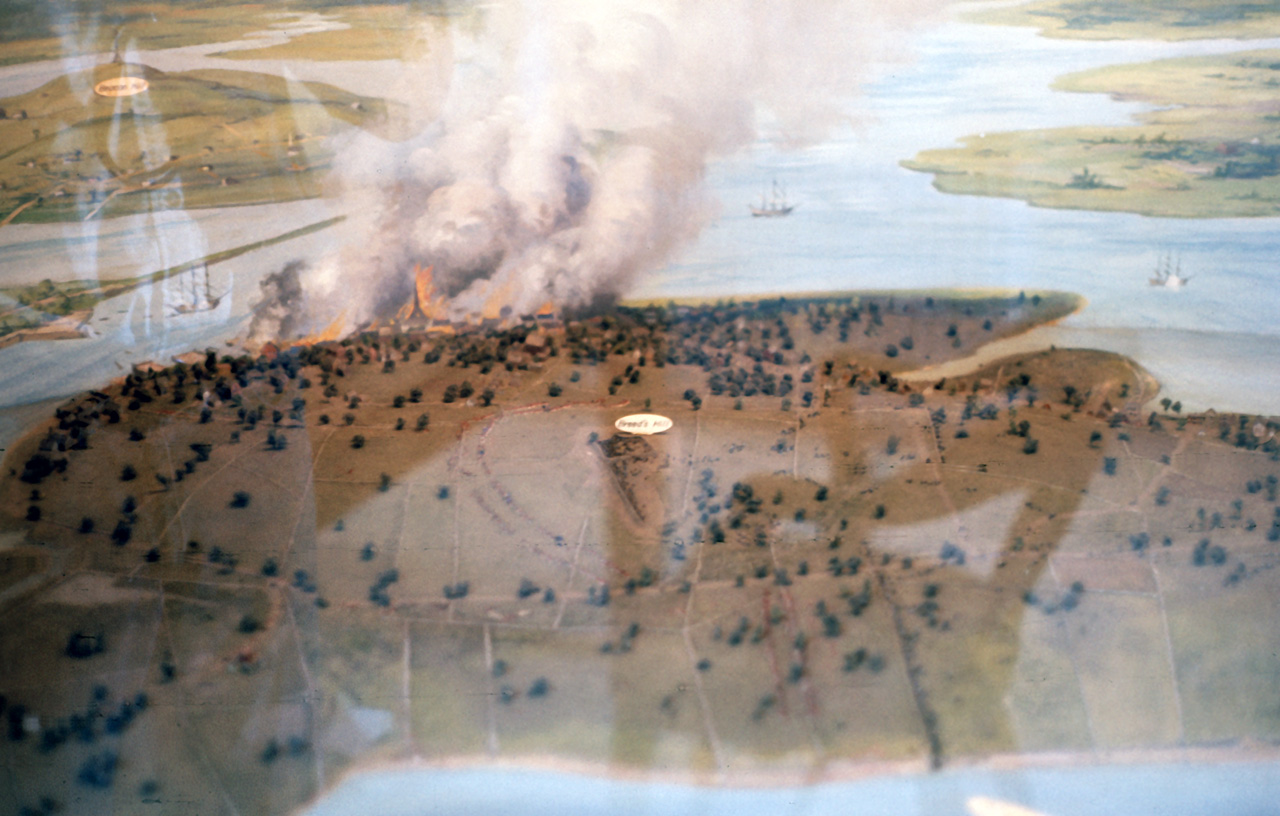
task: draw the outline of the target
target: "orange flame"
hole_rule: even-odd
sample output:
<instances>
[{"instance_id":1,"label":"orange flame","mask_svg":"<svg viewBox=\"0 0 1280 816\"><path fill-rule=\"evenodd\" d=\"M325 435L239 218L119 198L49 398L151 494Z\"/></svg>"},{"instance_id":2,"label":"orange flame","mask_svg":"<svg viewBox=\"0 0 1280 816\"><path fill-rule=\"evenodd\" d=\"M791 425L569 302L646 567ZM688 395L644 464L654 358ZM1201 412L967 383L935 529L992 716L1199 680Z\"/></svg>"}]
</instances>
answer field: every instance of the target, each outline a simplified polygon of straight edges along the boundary
<instances>
[{"instance_id":1,"label":"orange flame","mask_svg":"<svg viewBox=\"0 0 1280 816\"><path fill-rule=\"evenodd\" d=\"M430 318L435 315L427 314L427 310L433 307L433 299L435 292L433 278L433 266L428 266L424 269L419 265L415 265L415 292L420 310Z\"/></svg>"},{"instance_id":2,"label":"orange flame","mask_svg":"<svg viewBox=\"0 0 1280 816\"><path fill-rule=\"evenodd\" d=\"M503 308L511 302L511 295L515 287L515 281L509 280L494 288L485 300L481 313L484 319L497 320L501 319Z\"/></svg>"},{"instance_id":3,"label":"orange flame","mask_svg":"<svg viewBox=\"0 0 1280 816\"><path fill-rule=\"evenodd\" d=\"M290 347L297 347L338 340L341 336L343 327L345 324L346 310L343 310L331 324L321 331L290 343Z\"/></svg>"},{"instance_id":4,"label":"orange flame","mask_svg":"<svg viewBox=\"0 0 1280 816\"><path fill-rule=\"evenodd\" d=\"M414 266L414 288L412 296L396 313L395 319L399 321L418 319L432 321L446 317L444 305L445 298L436 294L433 277L433 266L422 267L419 263Z\"/></svg>"}]
</instances>

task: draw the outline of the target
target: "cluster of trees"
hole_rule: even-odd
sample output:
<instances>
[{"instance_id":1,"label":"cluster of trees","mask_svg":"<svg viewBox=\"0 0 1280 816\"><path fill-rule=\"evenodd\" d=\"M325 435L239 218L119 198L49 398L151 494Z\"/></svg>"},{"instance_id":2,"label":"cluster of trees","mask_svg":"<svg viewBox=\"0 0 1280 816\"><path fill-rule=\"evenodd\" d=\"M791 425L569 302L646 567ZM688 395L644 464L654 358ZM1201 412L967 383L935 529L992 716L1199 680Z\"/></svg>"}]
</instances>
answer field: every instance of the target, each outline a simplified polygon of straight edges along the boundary
<instances>
[{"instance_id":1,"label":"cluster of trees","mask_svg":"<svg viewBox=\"0 0 1280 816\"><path fill-rule=\"evenodd\" d=\"M742 367L731 369L726 365L725 370L711 372L706 385L713 396L726 395L733 398L754 396L758 394L766 396L787 397L794 389L793 376L789 373L778 373L766 370L762 362L756 361L749 370Z\"/></svg>"},{"instance_id":2,"label":"cluster of trees","mask_svg":"<svg viewBox=\"0 0 1280 816\"><path fill-rule=\"evenodd\" d=\"M880 673L886 664L883 655L871 653L865 648L860 647L844 655L842 669L846 673L852 673L863 668L873 673Z\"/></svg>"},{"instance_id":3,"label":"cluster of trees","mask_svg":"<svg viewBox=\"0 0 1280 816\"><path fill-rule=\"evenodd\" d=\"M616 646L612 641L604 643L600 648L601 654L620 653L627 653L631 651L634 642L640 632L640 627L638 623L632 622L622 633Z\"/></svg>"},{"instance_id":4,"label":"cluster of trees","mask_svg":"<svg viewBox=\"0 0 1280 816\"><path fill-rule=\"evenodd\" d=\"M40 483L46 478L56 473L66 472L68 461L65 457L53 458L44 453L36 453L27 460L19 477L22 482L35 485Z\"/></svg>"},{"instance_id":5,"label":"cluster of trees","mask_svg":"<svg viewBox=\"0 0 1280 816\"><path fill-rule=\"evenodd\" d=\"M834 556L829 558L827 566L827 570L833 577L850 576L856 576L862 564L862 559L856 555L844 560Z\"/></svg>"},{"instance_id":6,"label":"cluster of trees","mask_svg":"<svg viewBox=\"0 0 1280 816\"><path fill-rule=\"evenodd\" d=\"M465 400L471 397L474 392L474 388L470 382L465 380L460 384L450 384L445 389L441 401L447 404L452 403L460 399ZM492 399L492 391L489 398Z\"/></svg>"},{"instance_id":7,"label":"cluster of trees","mask_svg":"<svg viewBox=\"0 0 1280 816\"><path fill-rule=\"evenodd\" d=\"M820 600L816 603L814 613L821 623L823 636L832 639L839 637L842 632L842 626L838 617L828 609L825 600Z\"/></svg>"},{"instance_id":8,"label":"cluster of trees","mask_svg":"<svg viewBox=\"0 0 1280 816\"><path fill-rule=\"evenodd\" d=\"M390 606L390 598L388 594L389 587L399 579L399 569L391 568L379 574L369 591L369 600L377 606L386 607Z\"/></svg>"},{"instance_id":9,"label":"cluster of trees","mask_svg":"<svg viewBox=\"0 0 1280 816\"><path fill-rule=\"evenodd\" d=\"M527 578L523 578L520 583L517 589L517 598L523 600L542 592L544 603L551 603L555 601L556 595L553 589L548 587L544 590L535 583Z\"/></svg>"},{"instance_id":10,"label":"cluster of trees","mask_svg":"<svg viewBox=\"0 0 1280 816\"><path fill-rule=\"evenodd\" d=\"M609 605L610 599L610 591L607 584L602 583L588 588L587 604L600 607Z\"/></svg>"},{"instance_id":11,"label":"cluster of trees","mask_svg":"<svg viewBox=\"0 0 1280 816\"><path fill-rule=\"evenodd\" d=\"M1250 480L1246 485L1246 491L1250 494L1256 494L1263 491L1265 487L1267 501L1274 503L1277 501L1277 493L1280 486L1280 480L1274 475L1270 475L1265 476L1265 480L1260 479Z\"/></svg>"},{"instance_id":12,"label":"cluster of trees","mask_svg":"<svg viewBox=\"0 0 1280 816\"><path fill-rule=\"evenodd\" d=\"M292 735L286 739L283 744L275 737L267 741L259 755L260 762L265 765L270 765L283 756L287 756L296 758L304 756L311 750L310 742L303 735Z\"/></svg>"},{"instance_id":13,"label":"cluster of trees","mask_svg":"<svg viewBox=\"0 0 1280 816\"><path fill-rule=\"evenodd\" d=\"M658 575L652 568L645 566L641 570L639 575L630 577L624 582L624 591L629 595L633 595L637 588L643 588L652 586L658 580Z\"/></svg>"},{"instance_id":14,"label":"cluster of trees","mask_svg":"<svg viewBox=\"0 0 1280 816\"><path fill-rule=\"evenodd\" d=\"M1196 566L1204 566L1208 565L1221 566L1227 562L1227 551L1220 545L1214 545L1207 537L1198 542L1192 553L1192 564Z\"/></svg>"},{"instance_id":15,"label":"cluster of trees","mask_svg":"<svg viewBox=\"0 0 1280 816\"><path fill-rule=\"evenodd\" d=\"M546 678L540 676L534 680L524 696L533 699L545 697L550 692L550 685ZM499 701L505 704L510 704L516 700L519 694L515 688L508 684L504 684L499 689L498 695Z\"/></svg>"},{"instance_id":16,"label":"cluster of trees","mask_svg":"<svg viewBox=\"0 0 1280 816\"><path fill-rule=\"evenodd\" d=\"M89 635L77 630L71 633L68 637L64 652L69 658L84 659L103 653L106 649L106 641L105 632L100 630L95 634Z\"/></svg>"},{"instance_id":17,"label":"cluster of trees","mask_svg":"<svg viewBox=\"0 0 1280 816\"><path fill-rule=\"evenodd\" d=\"M313 593L317 592L317 587L313 580L307 571L302 569L297 569L294 573L292 586L301 591L307 593Z\"/></svg>"},{"instance_id":18,"label":"cluster of trees","mask_svg":"<svg viewBox=\"0 0 1280 816\"><path fill-rule=\"evenodd\" d=\"M63 810L62 803L52 797L46 796L41 796L36 805L23 805L17 810L18 816L53 816Z\"/></svg>"},{"instance_id":19,"label":"cluster of trees","mask_svg":"<svg viewBox=\"0 0 1280 816\"><path fill-rule=\"evenodd\" d=\"M750 514L758 514L762 507L763 501L755 496L753 487L749 483L743 482L735 482L731 489L730 497L725 501L725 508L728 509L736 505L740 507L743 513Z\"/></svg>"},{"instance_id":20,"label":"cluster of trees","mask_svg":"<svg viewBox=\"0 0 1280 816\"><path fill-rule=\"evenodd\" d=\"M957 566L964 566L966 559L965 551L948 541L945 540L940 550L939 556L944 564L953 564Z\"/></svg>"},{"instance_id":21,"label":"cluster of trees","mask_svg":"<svg viewBox=\"0 0 1280 816\"><path fill-rule=\"evenodd\" d=\"M118 754L114 751L108 750L91 755L81 765L77 773L77 781L81 784L91 788L106 789L113 785L119 762Z\"/></svg>"},{"instance_id":22,"label":"cluster of trees","mask_svg":"<svg viewBox=\"0 0 1280 816\"><path fill-rule=\"evenodd\" d=\"M1075 609L1078 605L1085 592L1084 584L1080 581L1075 581L1070 586L1068 590L1055 601L1046 601L1032 590L1025 591L1023 595L1023 602L1029 606L1038 607L1048 616L1060 610L1067 612Z\"/></svg>"},{"instance_id":23,"label":"cluster of trees","mask_svg":"<svg viewBox=\"0 0 1280 816\"><path fill-rule=\"evenodd\" d=\"M1038 440L1034 439L1030 434L1031 426L1029 421L1023 420L1015 422L1016 414L1013 409L1010 409L1009 418L1009 433L1014 436L1025 439L1022 449L1023 453L1028 455L1036 453L1038 449Z\"/></svg>"},{"instance_id":24,"label":"cluster of trees","mask_svg":"<svg viewBox=\"0 0 1280 816\"><path fill-rule=\"evenodd\" d=\"M210 550L207 556L208 562L219 566L218 574L224 575L232 573L238 565L238 557L234 553L228 552L215 545Z\"/></svg>"},{"instance_id":25,"label":"cluster of trees","mask_svg":"<svg viewBox=\"0 0 1280 816\"><path fill-rule=\"evenodd\" d=\"M941 622L943 630L949 628L949 623L945 621L940 621L939 615L941 608L937 599L941 587L936 582L925 585L922 591L923 599L914 609L915 614L925 620L929 628L938 628Z\"/></svg>"},{"instance_id":26,"label":"cluster of trees","mask_svg":"<svg viewBox=\"0 0 1280 816\"><path fill-rule=\"evenodd\" d=\"M51 753L73 739L84 744L93 744L101 734L116 736L124 733L133 723L135 718L149 708L149 697L141 691L111 707L106 705L110 691L104 685L95 685L90 702L85 708L52 722L43 723L39 731L39 750L43 753ZM25 721L28 715L25 706L13 705L8 708L8 734L11 741L23 741L26 736ZM4 698L0 695L0 712L4 709Z\"/></svg>"},{"instance_id":27,"label":"cluster of trees","mask_svg":"<svg viewBox=\"0 0 1280 816\"><path fill-rule=\"evenodd\" d=\"M736 626L726 634L719 625L713 630L712 639L718 642L722 637L729 646L736 647L742 644L747 635L751 631L751 643L760 643L768 632L763 623L757 625L753 628L747 616L740 616Z\"/></svg>"}]
</instances>

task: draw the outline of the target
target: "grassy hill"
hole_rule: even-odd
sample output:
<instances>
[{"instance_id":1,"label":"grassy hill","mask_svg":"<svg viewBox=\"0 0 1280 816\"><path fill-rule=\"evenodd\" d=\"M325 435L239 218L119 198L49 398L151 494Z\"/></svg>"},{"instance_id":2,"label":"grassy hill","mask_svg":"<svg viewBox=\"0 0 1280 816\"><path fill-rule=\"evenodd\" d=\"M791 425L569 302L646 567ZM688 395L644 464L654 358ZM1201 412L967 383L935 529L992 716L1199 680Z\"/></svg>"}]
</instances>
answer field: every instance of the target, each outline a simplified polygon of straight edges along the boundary
<instances>
[{"instance_id":1,"label":"grassy hill","mask_svg":"<svg viewBox=\"0 0 1280 816\"><path fill-rule=\"evenodd\" d=\"M1040 763L1075 756L1271 756L1280 737L1280 664L1276 422L1266 418L1143 412L1155 386L1133 363L1106 353L1056 350L1000 361L970 376L914 388L893 374L952 357L1061 311L1051 296L948 299L902 294L769 299L728 307L634 307L556 328L444 333L377 331L261 357L201 355L180 365L148 366L72 400L8 452L0 490L0 682L8 717L0 795L20 805L47 798L97 812L132 810L159 796L194 814L291 813L351 770L391 760L430 764L571 761L596 768L741 783L944 766L1031 754ZM669 432L647 438L617 434L615 419L650 410L675 420Z\"/></svg>"},{"instance_id":2,"label":"grassy hill","mask_svg":"<svg viewBox=\"0 0 1280 816\"><path fill-rule=\"evenodd\" d=\"M1078 39L1155 39L1176 40L1222 38L1250 39L1275 36L1280 30L1280 4L1272 0L1241 2L1218 0L1039 0L1034 2L991 8L969 14L969 18L980 22L1010 25L1037 26L1044 36Z\"/></svg>"},{"instance_id":3,"label":"grassy hill","mask_svg":"<svg viewBox=\"0 0 1280 816\"><path fill-rule=\"evenodd\" d=\"M360 127L375 127L385 117L385 103L318 83L297 83L275 76L248 72L211 70L165 73L143 65L111 63L58 78L26 94L0 99L0 146L0 222L75 220L173 208L192 208L288 200L318 195L321 175L330 166L342 137ZM122 75L140 77L150 84L143 94L117 98L99 96L92 91L97 82Z\"/></svg>"}]
</instances>

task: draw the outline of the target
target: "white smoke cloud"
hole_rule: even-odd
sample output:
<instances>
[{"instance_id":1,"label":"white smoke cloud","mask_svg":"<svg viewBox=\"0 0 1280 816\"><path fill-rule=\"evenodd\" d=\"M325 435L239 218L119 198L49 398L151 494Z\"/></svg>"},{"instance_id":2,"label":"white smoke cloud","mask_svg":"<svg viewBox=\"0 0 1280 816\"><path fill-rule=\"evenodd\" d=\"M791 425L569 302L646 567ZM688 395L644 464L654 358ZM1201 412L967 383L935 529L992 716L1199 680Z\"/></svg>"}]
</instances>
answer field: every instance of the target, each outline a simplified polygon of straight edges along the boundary
<instances>
[{"instance_id":1,"label":"white smoke cloud","mask_svg":"<svg viewBox=\"0 0 1280 816\"><path fill-rule=\"evenodd\" d=\"M423 80L433 91L421 106L438 117L410 147L386 145L385 155L360 158L361 178L386 178L357 209L355 231L363 240L299 274L306 297L294 325L313 332L343 313L348 328L389 312L405 300L414 263L431 264L458 317L500 301L522 314L549 300L561 307L578 307L615 294L697 235L718 208L701 184L708 161L750 145L765 115L784 141L800 144L816 140L845 118L843 100L858 91L873 66L904 58L904 33L937 11L939 0L501 0L450 24L448 77Z\"/></svg>"}]
</instances>

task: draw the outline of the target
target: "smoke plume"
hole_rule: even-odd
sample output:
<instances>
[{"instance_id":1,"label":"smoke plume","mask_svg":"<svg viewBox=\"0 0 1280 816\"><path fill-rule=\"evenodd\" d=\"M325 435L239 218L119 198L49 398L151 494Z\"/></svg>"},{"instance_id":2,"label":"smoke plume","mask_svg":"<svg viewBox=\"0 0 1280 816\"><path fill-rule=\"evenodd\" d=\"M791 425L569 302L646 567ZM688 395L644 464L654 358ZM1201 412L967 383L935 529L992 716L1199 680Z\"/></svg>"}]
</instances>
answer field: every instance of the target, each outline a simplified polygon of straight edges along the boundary
<instances>
[{"instance_id":1,"label":"smoke plume","mask_svg":"<svg viewBox=\"0 0 1280 816\"><path fill-rule=\"evenodd\" d=\"M302 261L294 261L287 264L281 269L266 276L259 284L263 298L255 309L250 326L250 335L263 341L278 337L285 338L296 336L299 331L297 320L304 301L304 294L299 274L307 269Z\"/></svg>"},{"instance_id":2,"label":"smoke plume","mask_svg":"<svg viewBox=\"0 0 1280 816\"><path fill-rule=\"evenodd\" d=\"M359 237L344 250L298 272L303 298L283 287L291 303L264 301L255 334L315 332L342 314L347 329L392 313L412 292L414 265L432 266L453 318L494 312L500 304L526 314L548 301L561 308L581 307L614 296L693 238L718 209L702 184L708 161L750 145L767 119L773 137L798 144L814 141L843 120L844 101L867 79L872 66L901 60L905 30L931 16L941 0L500 0L449 24L447 42L435 50L419 107L434 118L423 134L408 144L364 147L348 172L345 199L358 201L350 225Z\"/></svg>"}]
</instances>

